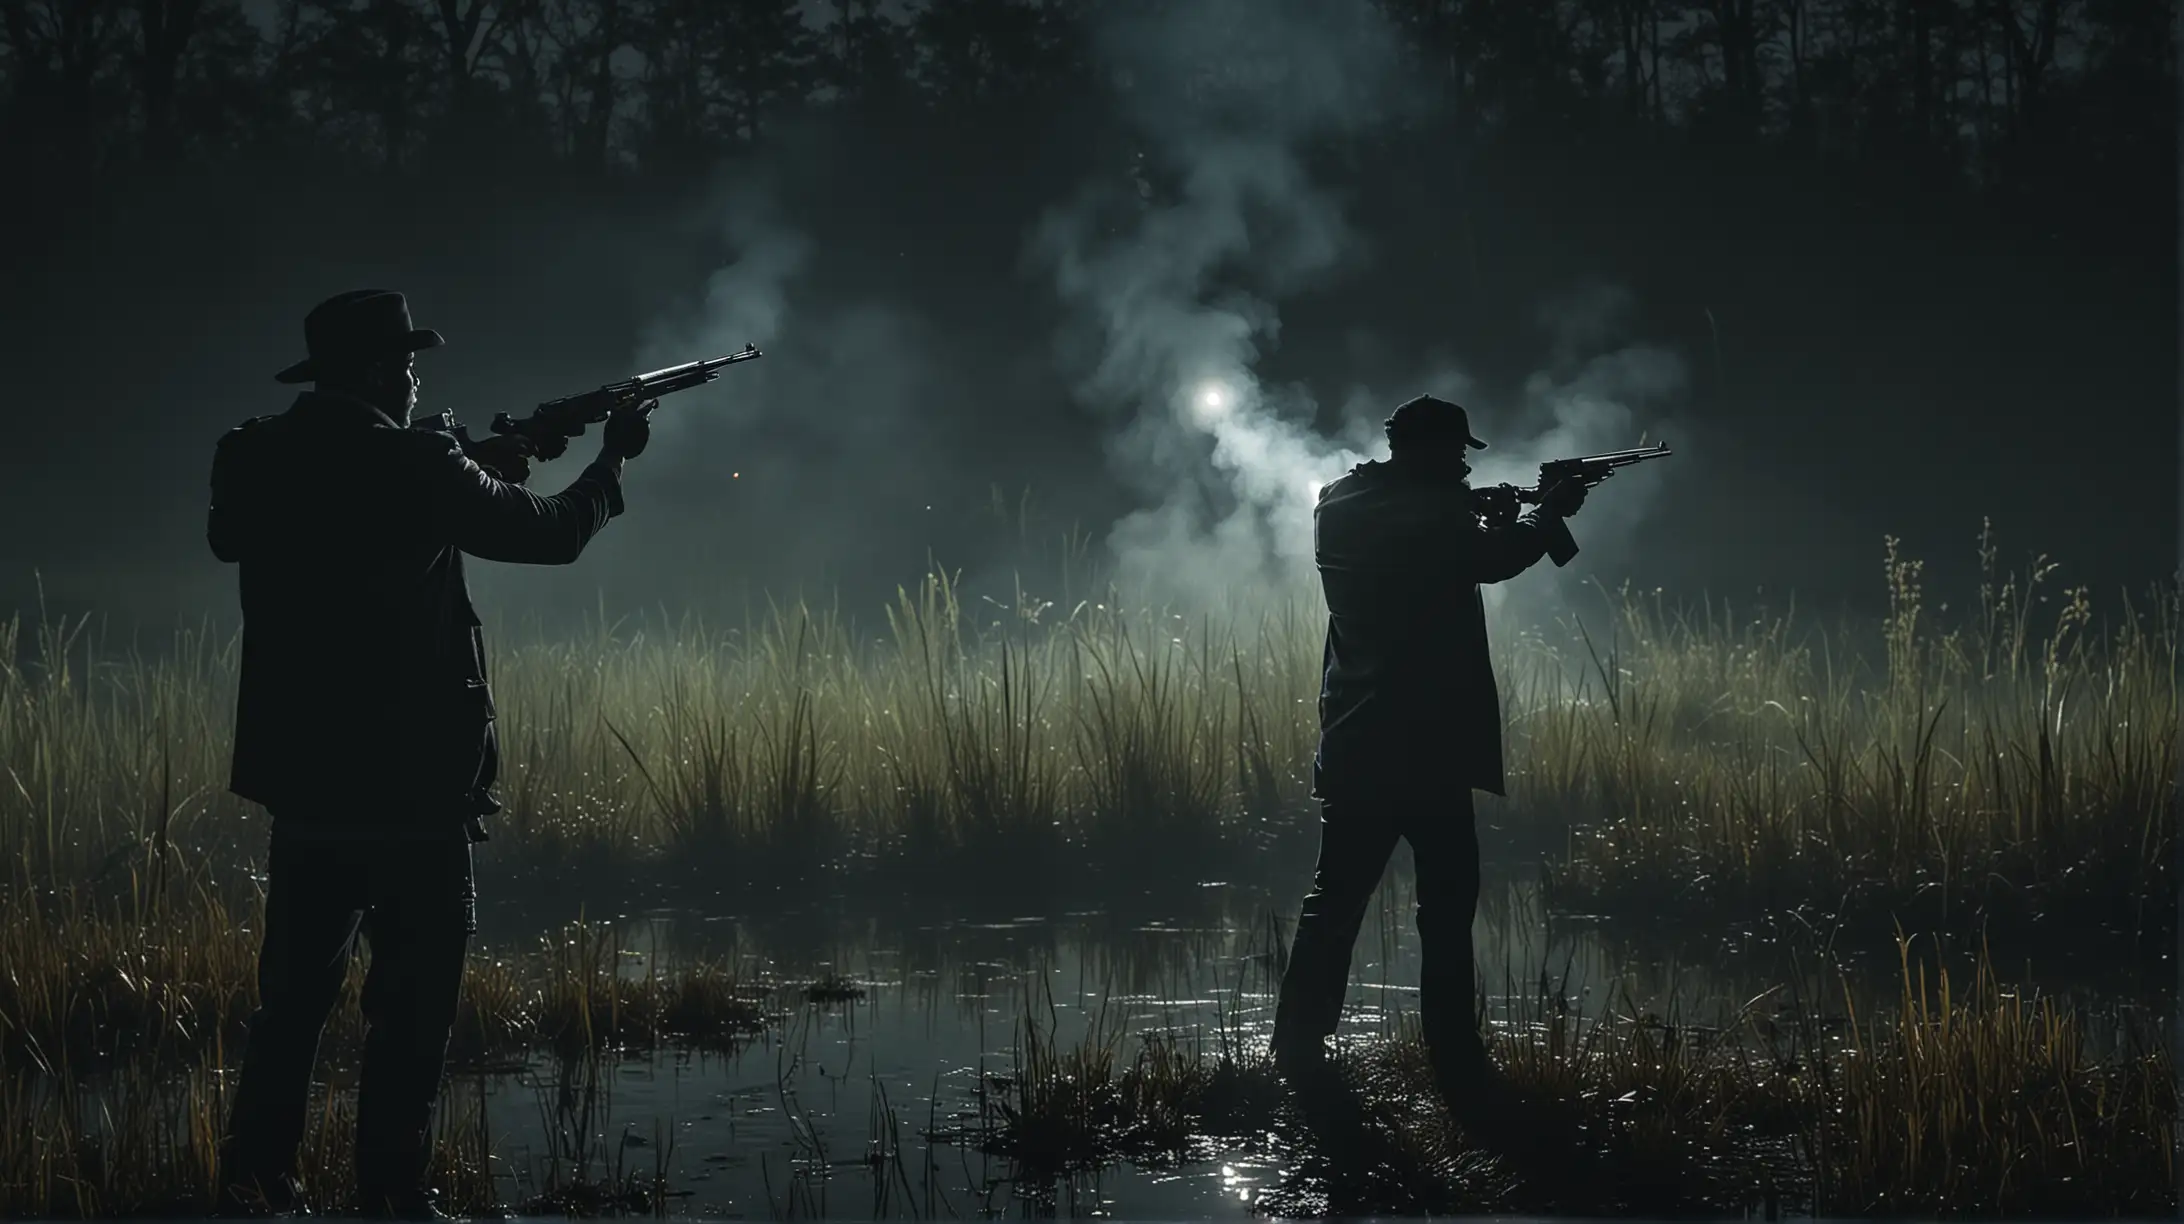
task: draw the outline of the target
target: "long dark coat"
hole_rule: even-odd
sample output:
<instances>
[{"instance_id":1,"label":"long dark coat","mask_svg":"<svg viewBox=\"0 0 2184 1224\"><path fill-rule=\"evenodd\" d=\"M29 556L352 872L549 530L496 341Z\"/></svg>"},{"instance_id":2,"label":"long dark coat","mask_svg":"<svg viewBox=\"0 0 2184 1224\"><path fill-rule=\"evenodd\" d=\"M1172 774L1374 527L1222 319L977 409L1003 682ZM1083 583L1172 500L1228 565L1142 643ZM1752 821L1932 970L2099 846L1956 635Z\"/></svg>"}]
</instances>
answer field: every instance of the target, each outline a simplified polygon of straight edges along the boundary
<instances>
[{"instance_id":1,"label":"long dark coat","mask_svg":"<svg viewBox=\"0 0 2184 1224\"><path fill-rule=\"evenodd\" d=\"M420 832L453 831L499 808L491 792L499 767L495 716L479 625L465 582L461 555L533 565L570 563L622 505L618 474L612 464L594 463L563 493L547 498L492 477L465 456L454 435L407 428L360 400L315 391L303 393L286 413L252 419L220 438L213 463L208 539L215 556L238 566L244 626L230 790L269 809L277 825Z\"/></svg>"},{"instance_id":2,"label":"long dark coat","mask_svg":"<svg viewBox=\"0 0 2184 1224\"><path fill-rule=\"evenodd\" d=\"M1506 528L1482 528L1469 489L1455 482L1408 475L1385 463L1368 462L1323 487L1315 513L1315 554L1329 612L1320 707L1322 730L1315 767L1315 791L1323 797L1365 789L1467 786L1505 795L1501 707L1490 659L1480 584L1506 581L1538 562L1556 540L1576 551L1561 518L1535 510Z\"/></svg>"}]
</instances>

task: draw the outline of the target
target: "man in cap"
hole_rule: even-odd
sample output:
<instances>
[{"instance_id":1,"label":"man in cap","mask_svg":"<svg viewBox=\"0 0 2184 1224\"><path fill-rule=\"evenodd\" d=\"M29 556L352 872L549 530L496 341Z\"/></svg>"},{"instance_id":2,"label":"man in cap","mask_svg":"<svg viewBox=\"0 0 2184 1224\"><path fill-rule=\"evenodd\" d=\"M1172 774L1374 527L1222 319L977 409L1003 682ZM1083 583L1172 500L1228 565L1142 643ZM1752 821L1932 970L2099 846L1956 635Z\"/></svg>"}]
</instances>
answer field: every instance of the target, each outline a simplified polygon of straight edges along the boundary
<instances>
[{"instance_id":1,"label":"man in cap","mask_svg":"<svg viewBox=\"0 0 2184 1224\"><path fill-rule=\"evenodd\" d=\"M1471 933L1480 887L1473 789L1504 794L1500 708L1478 585L1514 578L1556 547L1566 557L1577 549L1563 520L1582 507L1585 490L1574 482L1549 490L1540 506L1505 528L1484 527L1468 483L1468 450L1483 447L1459 404L1422 395L1402 404L1384 424L1391 458L1362 464L1322 488L1315 513L1315 552L1329 614L1313 789L1322 809L1321 848L1280 990L1273 1042L1278 1067L1302 1085L1326 1082L1326 1036L1335 1033L1363 914L1399 838L1412 844L1421 946L1421 1017L1440 1090L1457 1117L1476 1123L1497 1094L1472 1005L1475 988Z\"/></svg>"},{"instance_id":2,"label":"man in cap","mask_svg":"<svg viewBox=\"0 0 2184 1224\"><path fill-rule=\"evenodd\" d=\"M431 1119L456 1012L468 938L476 929L471 843L484 837L482 818L496 811L497 737L480 630L464 581L462 554L511 563L570 564L622 505L622 463L646 449L652 401L618 411L606 422L601 453L565 491L547 498L519 486L528 464L521 444L497 437L467 448L451 433L410 427L419 387L413 355L444 343L438 332L414 327L403 294L364 289L324 301L304 321L308 358L275 375L280 383L312 383L284 413L252 419L221 437L213 460L208 537L214 555L238 567L244 627L230 790L267 808L271 827L256 1010L220 1158L219 1211L242 1215L304 1210L294 1173L321 1028L338 997L360 929L373 951L361 1001L368 1027L358 1089L355 1166L360 1211L375 1216L439 1218L425 1182Z\"/></svg>"}]
</instances>

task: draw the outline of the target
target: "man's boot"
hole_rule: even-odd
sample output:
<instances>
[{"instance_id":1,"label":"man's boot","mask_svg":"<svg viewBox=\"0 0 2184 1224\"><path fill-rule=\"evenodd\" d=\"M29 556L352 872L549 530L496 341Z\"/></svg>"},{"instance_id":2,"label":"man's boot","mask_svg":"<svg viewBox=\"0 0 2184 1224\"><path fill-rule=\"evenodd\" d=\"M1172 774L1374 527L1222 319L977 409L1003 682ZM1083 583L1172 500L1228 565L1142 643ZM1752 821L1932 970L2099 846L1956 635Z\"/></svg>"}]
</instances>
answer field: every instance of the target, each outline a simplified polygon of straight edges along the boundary
<instances>
[{"instance_id":1,"label":"man's boot","mask_svg":"<svg viewBox=\"0 0 2184 1224\"><path fill-rule=\"evenodd\" d=\"M1505 1077L1497 1070L1478 1040L1453 1039L1428 1045L1436 1087L1451 1115L1475 1141L1484 1142L1486 1137L1511 1125L1514 1096Z\"/></svg>"},{"instance_id":2,"label":"man's boot","mask_svg":"<svg viewBox=\"0 0 2184 1224\"><path fill-rule=\"evenodd\" d=\"M1271 1052L1277 1074L1286 1082L1320 1078L1333 1068L1324 1040L1318 1037L1304 1038L1278 1032L1271 1044Z\"/></svg>"},{"instance_id":3,"label":"man's boot","mask_svg":"<svg viewBox=\"0 0 2184 1224\"><path fill-rule=\"evenodd\" d=\"M441 1220L454 1218L442 1211L427 1184L430 1139L424 1131L404 1128L388 1135L378 1127L365 1125L368 1116L360 1112L359 1141L356 1160L359 1214L366 1218L422 1220Z\"/></svg>"}]
</instances>

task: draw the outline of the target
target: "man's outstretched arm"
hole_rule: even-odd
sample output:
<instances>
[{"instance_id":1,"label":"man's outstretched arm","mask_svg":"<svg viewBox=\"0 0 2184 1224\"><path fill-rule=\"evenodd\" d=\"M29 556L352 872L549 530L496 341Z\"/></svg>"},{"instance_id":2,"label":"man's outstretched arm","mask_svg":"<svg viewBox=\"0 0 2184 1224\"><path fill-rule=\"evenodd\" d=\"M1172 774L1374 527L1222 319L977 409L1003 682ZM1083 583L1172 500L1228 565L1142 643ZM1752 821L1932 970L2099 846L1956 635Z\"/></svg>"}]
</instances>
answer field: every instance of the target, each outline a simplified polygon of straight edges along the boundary
<instances>
[{"instance_id":1,"label":"man's outstretched arm","mask_svg":"<svg viewBox=\"0 0 2184 1224\"><path fill-rule=\"evenodd\" d=\"M1462 572L1475 584L1496 583L1514 578L1551 553L1560 553L1565 561L1578 550L1565 520L1581 508L1585 498L1584 486L1572 483L1553 488L1543 502L1511 524L1458 533L1456 562Z\"/></svg>"},{"instance_id":2,"label":"man's outstretched arm","mask_svg":"<svg viewBox=\"0 0 2184 1224\"><path fill-rule=\"evenodd\" d=\"M465 455L453 437L424 434L432 443L418 460L424 466L433 516L459 550L482 559L522 564L554 565L574 563L593 536L624 508L620 484L622 459L604 452L563 491L547 497L494 477Z\"/></svg>"},{"instance_id":3,"label":"man's outstretched arm","mask_svg":"<svg viewBox=\"0 0 2184 1224\"><path fill-rule=\"evenodd\" d=\"M1574 551L1575 544L1562 517L1537 508L1507 526L1484 528L1458 534L1455 562L1468 581L1480 584L1498 583L1517 576L1543 559L1553 544L1561 544L1565 551Z\"/></svg>"}]
</instances>

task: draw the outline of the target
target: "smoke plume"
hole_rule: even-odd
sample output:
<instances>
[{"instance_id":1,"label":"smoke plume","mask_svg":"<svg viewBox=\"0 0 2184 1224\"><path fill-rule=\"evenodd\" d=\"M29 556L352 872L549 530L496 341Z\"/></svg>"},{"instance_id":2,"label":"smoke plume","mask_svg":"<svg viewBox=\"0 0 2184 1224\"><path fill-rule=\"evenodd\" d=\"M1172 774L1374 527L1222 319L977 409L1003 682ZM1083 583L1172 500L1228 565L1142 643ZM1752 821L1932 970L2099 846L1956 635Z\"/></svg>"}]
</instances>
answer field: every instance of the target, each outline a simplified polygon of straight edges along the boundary
<instances>
[{"instance_id":1,"label":"smoke plume","mask_svg":"<svg viewBox=\"0 0 2184 1224\"><path fill-rule=\"evenodd\" d=\"M1280 339L1279 302L1338 276L1369 253L1364 237L1347 222L1340 191L1313 176L1310 155L1317 141L1360 136L1411 102L1392 32L1368 2L1210 2L1109 21L1096 44L1143 142L1127 186L1099 181L1044 217L1030 247L1073 317L1063 350L1079 372L1078 398L1111 421L1110 458L1147 504L1114 524L1107 540L1120 581L1154 601L1205 607L1252 595L1294 596L1311 589L1311 511L1319 487L1363 459L1384 454L1379 423L1398 400L1426 390L1465 403L1497 442L1477 466L1476 481L1530 484L1542 459L1636 445L1645 415L1682 384L1675 356L1646 346L1616 349L1629 299L1616 289L1592 288L1542 306L1551 357L1506 406L1481 401L1471 380L1452 363L1390 371L1348 392L1333 436L1315 428L1320 406L1307 389L1266 383L1256 367ZM1627 531L1659 475L1642 470L1620 476L1587 513L1587 543L1606 544Z\"/></svg>"},{"instance_id":2,"label":"smoke plume","mask_svg":"<svg viewBox=\"0 0 2184 1224\"><path fill-rule=\"evenodd\" d=\"M1510 410L1473 410L1488 450L1474 452L1472 484L1534 484L1542 462L1667 440L1676 454L1624 469L1595 489L1571 527L1583 550L1596 559L1621 554L1674 465L1687 472L1692 459L1687 445L1688 427L1671 415L1676 399L1687 387L1684 361L1669 349L1647 343L1625 343L1633 301L1626 289L1595 284L1540 304L1535 319L1549 335L1550 362L1527 379ZM1544 583L1530 578L1483 588L1489 611L1505 621L1536 625L1573 594L1575 584L1598 572L1598 565L1575 562Z\"/></svg>"},{"instance_id":3,"label":"smoke plume","mask_svg":"<svg viewBox=\"0 0 2184 1224\"><path fill-rule=\"evenodd\" d=\"M646 369L732 353L751 343L769 351L782 335L789 310L789 288L806 267L812 246L807 236L783 221L771 182L762 178L730 186L716 206L719 236L730 252L729 261L708 276L698 301L669 311L646 328L637 356ZM724 372L723 378L735 378L746 393L766 384L768 359ZM655 416L655 434L670 443L692 418L691 412L668 410ZM761 397L749 393L724 397L728 422L747 422Z\"/></svg>"},{"instance_id":4,"label":"smoke plume","mask_svg":"<svg viewBox=\"0 0 2184 1224\"><path fill-rule=\"evenodd\" d=\"M873 294L825 288L814 271L822 250L784 204L787 195L761 168L746 167L737 183L706 201L692 224L719 255L714 271L692 273L688 291L639 331L632 360L643 370L760 347L763 358L729 366L714 383L667 397L655 415L652 445L624 476L633 521L587 550L586 569L617 609L672 603L728 615L765 610L767 599L829 601L846 585L860 601L874 597L872 575L895 573L934 498L934 482L946 470L949 441L929 427L945 397L937 387L929 328L917 315ZM555 575L509 572L487 579L497 594L543 603L552 594Z\"/></svg>"}]
</instances>

